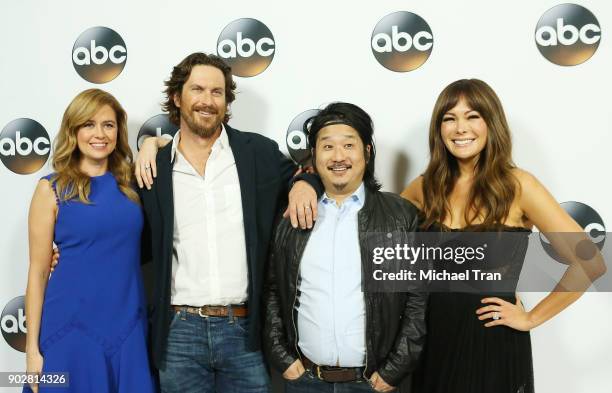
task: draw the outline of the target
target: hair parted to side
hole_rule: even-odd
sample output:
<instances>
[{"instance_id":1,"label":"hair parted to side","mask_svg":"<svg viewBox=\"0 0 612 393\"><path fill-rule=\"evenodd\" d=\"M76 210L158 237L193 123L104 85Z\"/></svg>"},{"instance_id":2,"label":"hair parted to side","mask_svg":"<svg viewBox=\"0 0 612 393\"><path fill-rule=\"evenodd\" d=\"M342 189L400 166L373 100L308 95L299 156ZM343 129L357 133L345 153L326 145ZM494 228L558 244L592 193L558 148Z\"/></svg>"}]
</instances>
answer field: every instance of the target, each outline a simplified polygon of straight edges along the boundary
<instances>
[{"instance_id":1,"label":"hair parted to side","mask_svg":"<svg viewBox=\"0 0 612 393\"><path fill-rule=\"evenodd\" d=\"M475 169L473 184L465 208L464 218L467 225L478 224L483 228L499 228L508 216L511 205L518 191L519 184L511 170L516 167L512 160L512 145L510 131L502 105L497 95L489 85L479 79L461 79L450 84L441 92L435 104L430 123L429 136L430 162L423 176L423 212L424 218L423 227L427 228L437 222L442 222L451 213L448 198L459 175L457 160L446 148L441 135L441 125L444 114L455 106L462 97L470 108L479 112L487 126L487 141L479 156Z\"/></svg>"},{"instance_id":2,"label":"hair parted to side","mask_svg":"<svg viewBox=\"0 0 612 393\"><path fill-rule=\"evenodd\" d=\"M79 168L81 155L77 141L77 131L105 105L109 105L115 112L117 120L117 142L115 148L108 158L108 169L114 176L121 192L134 202L140 203L138 196L132 187L133 173L133 155L128 143L127 122L127 114L115 97L105 91L98 89L88 89L78 94L67 107L64 113L60 129L54 141L52 164L55 173L51 180L55 185L58 197L62 201L78 198L82 203L90 203L89 198L91 190L91 180L89 176L81 172Z\"/></svg>"},{"instance_id":3,"label":"hair parted to side","mask_svg":"<svg viewBox=\"0 0 612 393\"><path fill-rule=\"evenodd\" d=\"M313 162L316 163L316 144L318 132L327 125L338 124L344 124L349 126L356 130L364 146L364 155L366 163L365 171L363 181L366 188L375 191L380 190L381 186L375 176L375 162L376 152L373 135L374 131L372 119L365 111L356 105L350 103L340 102L335 102L328 105L304 123L304 131L308 138L309 143L312 150ZM367 152L367 146L370 146L370 153Z\"/></svg>"},{"instance_id":4,"label":"hair parted to side","mask_svg":"<svg viewBox=\"0 0 612 393\"><path fill-rule=\"evenodd\" d=\"M225 63L220 57L212 54L206 54L201 52L197 52L189 55L173 68L170 78L165 83L166 89L164 90L165 96L165 100L162 104L162 109L168 113L170 121L176 125L180 125L180 108L175 105L174 100L175 95L180 96L185 82L188 80L192 70L195 66L202 65L212 66L218 69L223 73L225 81L225 96L227 107L235 100L236 88L236 84L233 79L230 66ZM232 116L228 107L223 123L227 123Z\"/></svg>"}]
</instances>

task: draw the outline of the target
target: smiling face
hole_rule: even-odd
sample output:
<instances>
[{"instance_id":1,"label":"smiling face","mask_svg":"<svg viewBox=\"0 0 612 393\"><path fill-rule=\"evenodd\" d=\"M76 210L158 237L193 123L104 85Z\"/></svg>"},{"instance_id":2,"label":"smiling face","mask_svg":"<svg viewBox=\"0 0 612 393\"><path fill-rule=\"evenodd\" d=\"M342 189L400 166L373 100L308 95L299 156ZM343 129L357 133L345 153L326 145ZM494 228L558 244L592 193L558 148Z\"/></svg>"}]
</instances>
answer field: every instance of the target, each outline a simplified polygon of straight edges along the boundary
<instances>
[{"instance_id":1,"label":"smiling face","mask_svg":"<svg viewBox=\"0 0 612 393\"><path fill-rule=\"evenodd\" d=\"M441 130L441 137L447 149L457 160L465 162L471 161L477 159L482 151L486 146L488 130L487 125L479 112L469 107L465 99L462 97L455 106L446 112L442 117Z\"/></svg>"},{"instance_id":2,"label":"smiling face","mask_svg":"<svg viewBox=\"0 0 612 393\"><path fill-rule=\"evenodd\" d=\"M357 131L348 125L342 124L333 124L320 129L317 135L315 150L315 167L322 180L326 193L335 198L338 203L345 197L355 192L363 180L366 164L366 155L365 151L369 152L370 146L365 150L363 143Z\"/></svg>"},{"instance_id":3,"label":"smiling face","mask_svg":"<svg viewBox=\"0 0 612 393\"><path fill-rule=\"evenodd\" d=\"M106 165L109 157L116 147L118 130L116 114L114 110L108 105L104 105L88 120L81 126L77 129L77 140L78 148L81 154L81 160L90 163L102 164Z\"/></svg>"},{"instance_id":4,"label":"smiling face","mask_svg":"<svg viewBox=\"0 0 612 393\"><path fill-rule=\"evenodd\" d=\"M180 96L176 95L174 98L175 105L180 108L180 125L181 131L190 131L199 136L204 138L208 138L215 134L220 128L225 116L227 110L227 106L225 92L225 79L221 70L215 67L206 65L196 65L192 70L188 79L183 86Z\"/></svg>"}]
</instances>

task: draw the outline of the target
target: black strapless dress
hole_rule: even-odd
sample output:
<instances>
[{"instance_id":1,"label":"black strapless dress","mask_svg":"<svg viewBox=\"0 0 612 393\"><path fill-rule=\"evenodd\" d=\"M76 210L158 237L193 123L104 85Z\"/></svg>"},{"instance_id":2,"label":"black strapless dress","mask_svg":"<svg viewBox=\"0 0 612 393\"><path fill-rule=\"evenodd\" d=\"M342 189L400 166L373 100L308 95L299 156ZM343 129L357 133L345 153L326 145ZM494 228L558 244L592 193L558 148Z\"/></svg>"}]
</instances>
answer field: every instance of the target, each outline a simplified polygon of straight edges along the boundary
<instances>
[{"instance_id":1,"label":"black strapless dress","mask_svg":"<svg viewBox=\"0 0 612 393\"><path fill-rule=\"evenodd\" d=\"M485 321L477 319L476 310L483 306L481 298L495 296L512 303L516 302L514 293L446 293L439 292L430 294L427 316L427 335L425 349L421 365L415 376L414 390L419 393L534 393L532 356L530 336L529 332L523 332L504 326L484 327ZM528 236L531 232L529 229L505 226L503 231L516 231L525 234L524 246L517 252L513 252L510 263L522 266L525 256Z\"/></svg>"}]
</instances>

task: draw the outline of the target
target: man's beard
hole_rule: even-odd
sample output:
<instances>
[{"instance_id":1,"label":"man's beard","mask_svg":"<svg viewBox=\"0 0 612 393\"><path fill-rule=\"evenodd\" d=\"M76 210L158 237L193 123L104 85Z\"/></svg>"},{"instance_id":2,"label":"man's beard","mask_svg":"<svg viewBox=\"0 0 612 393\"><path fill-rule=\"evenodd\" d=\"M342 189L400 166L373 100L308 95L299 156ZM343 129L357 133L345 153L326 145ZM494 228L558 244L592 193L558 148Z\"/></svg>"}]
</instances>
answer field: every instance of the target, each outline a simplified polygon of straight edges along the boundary
<instances>
[{"instance_id":1,"label":"man's beard","mask_svg":"<svg viewBox=\"0 0 612 393\"><path fill-rule=\"evenodd\" d=\"M219 113L219 111L209 107L205 108L192 108L187 112L181 108L181 117L193 133L203 138L209 138L214 135L221 125L224 119L225 113ZM204 109L215 115L209 122L195 120L197 119L194 117L199 115L193 113L201 109Z\"/></svg>"},{"instance_id":2,"label":"man's beard","mask_svg":"<svg viewBox=\"0 0 612 393\"><path fill-rule=\"evenodd\" d=\"M345 183L332 183L332 185L335 191L337 192L341 192L345 189L348 184L348 182L343 182Z\"/></svg>"}]
</instances>

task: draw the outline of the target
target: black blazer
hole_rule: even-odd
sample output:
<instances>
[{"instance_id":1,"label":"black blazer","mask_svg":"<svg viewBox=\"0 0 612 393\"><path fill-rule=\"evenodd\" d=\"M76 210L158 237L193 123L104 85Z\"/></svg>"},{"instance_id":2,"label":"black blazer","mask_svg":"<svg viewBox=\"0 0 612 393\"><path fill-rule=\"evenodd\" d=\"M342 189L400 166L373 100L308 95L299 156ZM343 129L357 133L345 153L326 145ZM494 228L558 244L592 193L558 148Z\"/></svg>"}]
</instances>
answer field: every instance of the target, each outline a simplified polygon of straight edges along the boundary
<instances>
[{"instance_id":1,"label":"black blazer","mask_svg":"<svg viewBox=\"0 0 612 393\"><path fill-rule=\"evenodd\" d=\"M259 134L238 131L225 124L230 146L235 158L241 192L248 267L248 302L250 323L249 328L248 346L251 351L260 349L261 333L261 296L269 243L276 215L280 208L286 201L289 183L297 168L295 164L281 153L276 142ZM157 176L151 190L141 189L140 194L145 213L146 226L143 235L143 260L152 259L153 267L151 317L151 342L152 360L155 367L159 369L165 353L170 320L170 290L172 266L174 213L171 154L172 143L159 150L156 160L157 166ZM322 186L318 177L304 177L321 194Z\"/></svg>"}]
</instances>

